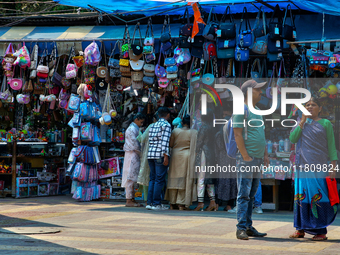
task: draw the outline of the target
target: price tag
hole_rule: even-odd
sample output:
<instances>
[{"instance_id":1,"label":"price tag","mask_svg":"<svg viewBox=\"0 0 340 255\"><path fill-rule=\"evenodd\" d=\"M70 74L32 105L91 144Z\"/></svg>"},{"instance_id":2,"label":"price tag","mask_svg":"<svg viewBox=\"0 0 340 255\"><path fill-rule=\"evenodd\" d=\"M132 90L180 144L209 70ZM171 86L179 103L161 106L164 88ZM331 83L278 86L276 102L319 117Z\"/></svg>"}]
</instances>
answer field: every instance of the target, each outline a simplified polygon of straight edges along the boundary
<instances>
[{"instance_id":1,"label":"price tag","mask_svg":"<svg viewBox=\"0 0 340 255\"><path fill-rule=\"evenodd\" d=\"M279 28L277 27L275 27L274 32L275 34L279 35Z\"/></svg>"},{"instance_id":2,"label":"price tag","mask_svg":"<svg viewBox=\"0 0 340 255\"><path fill-rule=\"evenodd\" d=\"M191 41L191 37L189 36L187 41L190 43Z\"/></svg>"},{"instance_id":3,"label":"price tag","mask_svg":"<svg viewBox=\"0 0 340 255\"><path fill-rule=\"evenodd\" d=\"M204 64L204 60L205 59L201 58L200 63L203 64Z\"/></svg>"},{"instance_id":4,"label":"price tag","mask_svg":"<svg viewBox=\"0 0 340 255\"><path fill-rule=\"evenodd\" d=\"M276 47L279 48L280 48L280 40L276 40Z\"/></svg>"},{"instance_id":5,"label":"price tag","mask_svg":"<svg viewBox=\"0 0 340 255\"><path fill-rule=\"evenodd\" d=\"M192 38L191 41L191 43L194 43L194 38Z\"/></svg>"},{"instance_id":6,"label":"price tag","mask_svg":"<svg viewBox=\"0 0 340 255\"><path fill-rule=\"evenodd\" d=\"M217 30L216 33L217 37L221 37L221 30Z\"/></svg>"},{"instance_id":7,"label":"price tag","mask_svg":"<svg viewBox=\"0 0 340 255\"><path fill-rule=\"evenodd\" d=\"M224 48L228 48L229 46L229 40L224 40Z\"/></svg>"},{"instance_id":8,"label":"price tag","mask_svg":"<svg viewBox=\"0 0 340 255\"><path fill-rule=\"evenodd\" d=\"M282 52L280 52L279 54L278 52L278 57L282 58L283 54L282 56Z\"/></svg>"},{"instance_id":9,"label":"price tag","mask_svg":"<svg viewBox=\"0 0 340 255\"><path fill-rule=\"evenodd\" d=\"M293 31L293 38L296 38L296 31Z\"/></svg>"}]
</instances>

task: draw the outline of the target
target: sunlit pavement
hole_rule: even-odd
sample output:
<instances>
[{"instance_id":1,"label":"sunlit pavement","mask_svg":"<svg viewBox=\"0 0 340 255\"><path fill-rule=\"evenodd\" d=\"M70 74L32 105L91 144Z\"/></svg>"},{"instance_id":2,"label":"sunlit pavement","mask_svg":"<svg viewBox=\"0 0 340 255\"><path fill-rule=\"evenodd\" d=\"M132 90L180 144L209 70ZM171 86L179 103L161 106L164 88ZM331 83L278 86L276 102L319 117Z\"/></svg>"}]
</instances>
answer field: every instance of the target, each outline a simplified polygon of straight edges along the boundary
<instances>
[{"instance_id":1,"label":"sunlit pavement","mask_svg":"<svg viewBox=\"0 0 340 255\"><path fill-rule=\"evenodd\" d=\"M171 211L150 211L143 208L126 208L123 203L109 201L81 202L74 201L70 196L58 196L54 197L42 197L23 199L16 199L8 198L0 200L0 254L128 254L269 254L296 254L307 253L340 254L340 218L336 220L329 228L328 241L324 242L312 241L309 234L303 239L293 240L288 238L289 234L294 233L292 212L266 212L262 215L253 215L254 225L259 231L268 233L268 237L260 238L251 238L247 241L237 240L235 235L236 229L236 215L228 214L221 209L217 212Z\"/></svg>"}]
</instances>

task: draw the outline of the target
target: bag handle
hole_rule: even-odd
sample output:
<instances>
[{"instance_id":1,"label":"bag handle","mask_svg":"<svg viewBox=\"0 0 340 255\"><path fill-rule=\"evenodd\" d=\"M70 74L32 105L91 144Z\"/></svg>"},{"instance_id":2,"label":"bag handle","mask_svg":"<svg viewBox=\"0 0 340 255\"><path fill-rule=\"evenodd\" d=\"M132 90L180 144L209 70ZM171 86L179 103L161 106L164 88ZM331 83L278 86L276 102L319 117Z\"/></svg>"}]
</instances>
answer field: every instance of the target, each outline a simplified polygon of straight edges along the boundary
<instances>
[{"instance_id":1,"label":"bag handle","mask_svg":"<svg viewBox=\"0 0 340 255\"><path fill-rule=\"evenodd\" d=\"M111 59L114 54L114 52L116 48L119 41L118 39L115 43L113 50L111 52L110 57Z\"/></svg>"},{"instance_id":2,"label":"bag handle","mask_svg":"<svg viewBox=\"0 0 340 255\"><path fill-rule=\"evenodd\" d=\"M184 14L183 19L182 21L183 25L185 22L184 23L183 20L184 22L186 17L187 22L187 25L190 25L189 12L188 7L186 7Z\"/></svg>"},{"instance_id":3,"label":"bag handle","mask_svg":"<svg viewBox=\"0 0 340 255\"><path fill-rule=\"evenodd\" d=\"M225 21L228 14L228 10L229 12L229 17L230 23L235 23L234 20L234 18L232 14L231 15L231 10L229 5L228 5L221 19L220 23L226 22Z\"/></svg>"},{"instance_id":4,"label":"bag handle","mask_svg":"<svg viewBox=\"0 0 340 255\"><path fill-rule=\"evenodd\" d=\"M270 22L274 22L275 18L277 18L278 22L282 21L281 11L279 6L278 3L275 7L274 11L271 18Z\"/></svg>"},{"instance_id":5,"label":"bag handle","mask_svg":"<svg viewBox=\"0 0 340 255\"><path fill-rule=\"evenodd\" d=\"M286 9L283 21L283 25L284 27L287 16L288 8L290 12L291 25L294 26L295 26L294 18L292 14L292 11L291 6L292 5L288 4Z\"/></svg>"},{"instance_id":6,"label":"bag handle","mask_svg":"<svg viewBox=\"0 0 340 255\"><path fill-rule=\"evenodd\" d=\"M253 63L252 66L251 70L252 72L255 71L256 65L257 65L259 73L261 73L262 69L261 70L260 62L259 58L256 58Z\"/></svg>"},{"instance_id":7,"label":"bag handle","mask_svg":"<svg viewBox=\"0 0 340 255\"><path fill-rule=\"evenodd\" d=\"M141 41L142 35L141 37L140 23L138 22L135 27L133 38L133 43L131 44L134 44L135 40L135 34L138 28L139 36L139 45L142 46L142 39Z\"/></svg>"},{"instance_id":8,"label":"bag handle","mask_svg":"<svg viewBox=\"0 0 340 255\"><path fill-rule=\"evenodd\" d=\"M130 43L130 38L128 26L126 23L124 34L123 37L123 45L126 44L126 41L129 45Z\"/></svg>"},{"instance_id":9,"label":"bag handle","mask_svg":"<svg viewBox=\"0 0 340 255\"><path fill-rule=\"evenodd\" d=\"M239 29L239 34L241 34L241 32L243 21L245 21L246 29L247 30L248 30L248 26L249 26L249 30L251 30L250 22L248 17L247 8L245 7L244 6L243 11L241 21Z\"/></svg>"},{"instance_id":10,"label":"bag handle","mask_svg":"<svg viewBox=\"0 0 340 255\"><path fill-rule=\"evenodd\" d=\"M165 32L166 27L168 26L170 38L171 38L171 34L170 23L170 16L167 14L164 19L164 25L163 23L162 33Z\"/></svg>"},{"instance_id":11,"label":"bag handle","mask_svg":"<svg viewBox=\"0 0 340 255\"><path fill-rule=\"evenodd\" d=\"M101 41L101 43L103 46L103 51L104 55L103 53L104 57L105 66L107 69L107 59L105 47L104 41Z\"/></svg>"},{"instance_id":12,"label":"bag handle","mask_svg":"<svg viewBox=\"0 0 340 255\"><path fill-rule=\"evenodd\" d=\"M145 38L148 37L149 37L149 27L151 31L151 37L154 37L153 30L152 22L152 18L150 17L148 21L148 24L146 30Z\"/></svg>"}]
</instances>

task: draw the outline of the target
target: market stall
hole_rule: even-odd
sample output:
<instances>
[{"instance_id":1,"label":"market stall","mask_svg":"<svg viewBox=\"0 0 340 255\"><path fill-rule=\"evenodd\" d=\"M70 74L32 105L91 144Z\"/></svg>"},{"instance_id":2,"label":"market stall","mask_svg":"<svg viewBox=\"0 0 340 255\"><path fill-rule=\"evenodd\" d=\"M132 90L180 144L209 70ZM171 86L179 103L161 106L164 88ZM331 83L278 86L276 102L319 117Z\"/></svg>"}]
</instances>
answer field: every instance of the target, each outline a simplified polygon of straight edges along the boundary
<instances>
[{"instance_id":1,"label":"market stall","mask_svg":"<svg viewBox=\"0 0 340 255\"><path fill-rule=\"evenodd\" d=\"M38 182L32 179L32 185L55 191L49 194L62 193L60 187L67 187L68 180L60 175L61 169L74 180L70 190L76 199L83 201L101 198L124 199L124 190L120 188L123 157L124 132L128 125L131 114L141 112L147 114L149 123L157 107L161 105L171 108L174 118L179 113L188 97L194 97L188 110L199 128L200 95L208 94L209 106L217 110L225 102L234 100L227 90L214 90L215 83L226 83L240 86L240 79L268 80L268 86L259 105L261 109L269 109L272 103L271 89L293 86L307 88L312 94L322 96L325 109L322 116L331 120L335 125L335 133L338 140L339 126L336 119L338 108L338 87L337 83L340 47L335 37L338 28L330 15L313 14L296 16L292 14L300 7L283 2L269 9L268 5L252 7L220 5L211 8L197 3L175 9L182 15L179 21L173 16L165 15L162 24L153 24L152 18L147 17L132 24L116 26L33 27L0 27L0 53L2 57L0 107L1 142L5 149L1 151L0 157L4 159L1 176L0 189L18 197L29 196L29 192L14 192L19 188L29 188L30 179L39 178ZM263 175L263 179L270 179L269 185L273 185L274 206L268 205L272 209L278 209L278 182L294 178L292 171L294 164L294 146L288 142L290 128L279 125L270 126L266 124L266 138L272 166L278 166L279 171L268 171ZM293 106L289 106L287 117L280 115L280 105L268 119L298 119L299 113ZM313 32L308 33L310 20L316 20ZM335 26L331 31L322 32L325 24ZM61 158L51 163L52 157ZM318 76L327 80L317 81ZM236 13L241 19L233 19ZM37 159L28 160L29 156Z\"/></svg>"}]
</instances>

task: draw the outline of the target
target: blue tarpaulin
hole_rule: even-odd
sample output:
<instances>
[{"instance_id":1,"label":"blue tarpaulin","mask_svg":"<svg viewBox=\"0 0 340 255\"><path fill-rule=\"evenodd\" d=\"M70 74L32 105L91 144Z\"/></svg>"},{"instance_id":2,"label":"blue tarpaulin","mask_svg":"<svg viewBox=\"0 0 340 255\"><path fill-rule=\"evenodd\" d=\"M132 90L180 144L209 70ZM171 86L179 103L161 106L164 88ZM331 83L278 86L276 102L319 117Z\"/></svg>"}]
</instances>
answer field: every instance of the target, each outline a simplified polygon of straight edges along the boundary
<instances>
[{"instance_id":1,"label":"blue tarpaulin","mask_svg":"<svg viewBox=\"0 0 340 255\"><path fill-rule=\"evenodd\" d=\"M173 15L183 13L183 6L187 5L188 1L168 0L91 0L53 0L63 5L75 6L85 8L89 8L89 5L109 13L124 13L128 12L131 14L136 14L155 15L162 12ZM296 5L301 9L319 13L323 13L333 15L340 15L339 8L340 4L340 0L293 0L295 6L291 3L292 9L297 9ZM262 4L255 1L239 0L226 0L222 1L206 0L200 0L199 3L205 8L209 9L213 6L216 6L215 11L218 13L223 13L227 5L231 5L231 13L240 13L246 5L248 12L255 12L259 11L253 6L253 4L259 7ZM286 7L289 1L275 0L266 1L262 1L274 7L278 3L282 7ZM265 6L265 11L269 12L273 10Z\"/></svg>"}]
</instances>

